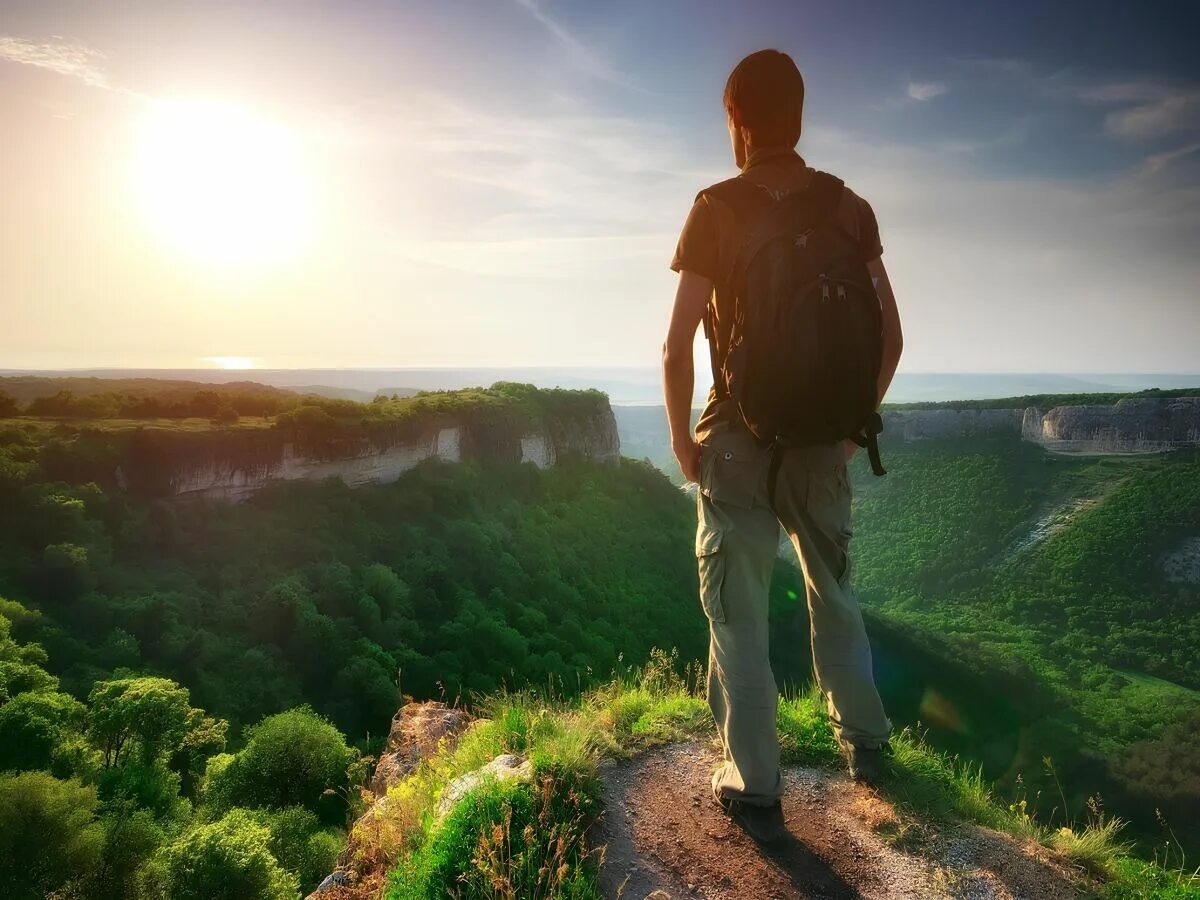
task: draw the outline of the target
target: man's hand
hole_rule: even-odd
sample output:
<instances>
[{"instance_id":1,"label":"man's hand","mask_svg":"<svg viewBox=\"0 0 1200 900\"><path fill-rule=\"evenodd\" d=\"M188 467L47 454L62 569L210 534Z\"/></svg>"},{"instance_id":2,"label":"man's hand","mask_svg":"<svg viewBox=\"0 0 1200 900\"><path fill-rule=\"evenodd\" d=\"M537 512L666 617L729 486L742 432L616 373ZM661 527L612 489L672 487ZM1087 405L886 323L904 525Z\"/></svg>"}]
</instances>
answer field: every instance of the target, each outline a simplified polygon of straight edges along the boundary
<instances>
[{"instance_id":1,"label":"man's hand","mask_svg":"<svg viewBox=\"0 0 1200 900\"><path fill-rule=\"evenodd\" d=\"M843 441L843 450L845 457L847 463L851 461L860 448L858 444L852 440L847 439Z\"/></svg>"},{"instance_id":2,"label":"man's hand","mask_svg":"<svg viewBox=\"0 0 1200 900\"><path fill-rule=\"evenodd\" d=\"M682 441L672 443L672 449L677 462L686 482L699 483L701 479L701 452L700 445L694 440L689 438Z\"/></svg>"}]
</instances>

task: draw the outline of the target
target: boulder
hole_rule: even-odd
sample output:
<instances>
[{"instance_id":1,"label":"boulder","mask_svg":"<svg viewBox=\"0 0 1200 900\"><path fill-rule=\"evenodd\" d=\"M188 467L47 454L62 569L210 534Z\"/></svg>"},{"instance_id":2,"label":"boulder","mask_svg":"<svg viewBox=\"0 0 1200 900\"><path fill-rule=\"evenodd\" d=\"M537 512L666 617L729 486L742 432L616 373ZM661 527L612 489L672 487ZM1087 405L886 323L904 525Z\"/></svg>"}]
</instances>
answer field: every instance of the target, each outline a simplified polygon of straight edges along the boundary
<instances>
[{"instance_id":1,"label":"boulder","mask_svg":"<svg viewBox=\"0 0 1200 900\"><path fill-rule=\"evenodd\" d=\"M383 797L390 787L412 773L422 761L435 755L444 741L448 748L452 747L468 723L466 711L435 701L410 703L401 708L393 719L386 746L377 764L369 789L377 796Z\"/></svg>"},{"instance_id":2,"label":"boulder","mask_svg":"<svg viewBox=\"0 0 1200 900\"><path fill-rule=\"evenodd\" d=\"M444 817L469 793L491 779L505 781L532 782L532 762L516 754L502 754L483 767L458 777L447 785L440 798L437 813L439 818Z\"/></svg>"},{"instance_id":3,"label":"boulder","mask_svg":"<svg viewBox=\"0 0 1200 900\"><path fill-rule=\"evenodd\" d=\"M337 888L349 887L353 883L350 876L346 871L336 870L325 878L314 890L308 897L318 897L323 894L330 892Z\"/></svg>"}]
</instances>

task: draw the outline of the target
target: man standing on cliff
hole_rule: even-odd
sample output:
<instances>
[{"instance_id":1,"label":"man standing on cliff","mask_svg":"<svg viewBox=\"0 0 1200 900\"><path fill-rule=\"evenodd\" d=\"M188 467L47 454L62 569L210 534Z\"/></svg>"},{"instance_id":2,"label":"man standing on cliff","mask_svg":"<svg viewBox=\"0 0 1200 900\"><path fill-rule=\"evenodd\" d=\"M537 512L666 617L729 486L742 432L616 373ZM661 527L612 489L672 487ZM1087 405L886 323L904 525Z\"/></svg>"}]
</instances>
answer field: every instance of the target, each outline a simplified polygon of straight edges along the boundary
<instances>
[{"instance_id":1,"label":"man standing on cliff","mask_svg":"<svg viewBox=\"0 0 1200 900\"><path fill-rule=\"evenodd\" d=\"M851 492L845 466L859 445L870 446L873 468L882 475L874 436L879 431L877 408L890 383L903 350L900 323L872 208L835 178L810 169L794 149L800 137L804 89L801 75L789 55L766 49L741 60L728 79L723 100L738 176L701 191L687 219L671 265L680 276L663 356L664 386L673 450L685 479L700 484L696 544L702 605L710 625L708 698L724 747L724 760L711 779L714 798L753 838L770 841L784 835L776 712L778 694L768 655L768 591L782 524L797 550L805 575L815 675L854 779L877 782L891 727L873 680L871 652L850 578ZM714 385L693 437L689 423L694 382L693 340L703 321L713 356ZM795 284L788 280L815 259L819 274Z\"/></svg>"}]
</instances>

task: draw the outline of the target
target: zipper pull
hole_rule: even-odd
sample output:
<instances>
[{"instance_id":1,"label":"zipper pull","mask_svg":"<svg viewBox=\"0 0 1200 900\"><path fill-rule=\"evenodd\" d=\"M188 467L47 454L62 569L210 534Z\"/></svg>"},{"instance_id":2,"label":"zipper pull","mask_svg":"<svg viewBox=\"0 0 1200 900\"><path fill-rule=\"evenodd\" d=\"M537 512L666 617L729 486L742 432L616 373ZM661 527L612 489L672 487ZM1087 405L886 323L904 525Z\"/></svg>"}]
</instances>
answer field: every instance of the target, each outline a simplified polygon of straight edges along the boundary
<instances>
[{"instance_id":1,"label":"zipper pull","mask_svg":"<svg viewBox=\"0 0 1200 900\"><path fill-rule=\"evenodd\" d=\"M826 274L820 275L820 280L822 292L822 303L826 303L829 302L831 296L830 292L829 283Z\"/></svg>"},{"instance_id":2,"label":"zipper pull","mask_svg":"<svg viewBox=\"0 0 1200 900\"><path fill-rule=\"evenodd\" d=\"M847 295L844 284L838 284L837 289L837 297L840 302L845 302L847 298Z\"/></svg>"}]
</instances>

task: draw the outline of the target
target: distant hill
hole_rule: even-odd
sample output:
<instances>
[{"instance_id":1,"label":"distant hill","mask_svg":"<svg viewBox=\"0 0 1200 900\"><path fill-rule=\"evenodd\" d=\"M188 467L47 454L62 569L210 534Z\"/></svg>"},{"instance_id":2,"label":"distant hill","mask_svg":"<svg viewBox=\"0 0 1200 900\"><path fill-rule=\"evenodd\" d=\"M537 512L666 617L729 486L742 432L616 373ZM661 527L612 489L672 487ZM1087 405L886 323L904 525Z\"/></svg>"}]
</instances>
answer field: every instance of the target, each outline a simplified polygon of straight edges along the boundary
<instances>
[{"instance_id":1,"label":"distant hill","mask_svg":"<svg viewBox=\"0 0 1200 900\"><path fill-rule=\"evenodd\" d=\"M79 397L113 393L137 396L168 396L173 393L192 394L199 390L213 391L219 394L250 391L277 396L288 396L292 391L253 381L243 380L212 382L146 377L112 377L56 375L17 375L0 378L0 392L6 393L23 405L38 397L48 397L63 391L68 391Z\"/></svg>"},{"instance_id":2,"label":"distant hill","mask_svg":"<svg viewBox=\"0 0 1200 900\"><path fill-rule=\"evenodd\" d=\"M661 372L656 365L634 366L523 367L519 366L414 368L332 368L228 370L216 369L102 369L41 371L0 369L0 374L70 377L149 378L217 383L252 379L256 382L300 392L313 387L391 394L394 385L404 385L406 390L452 390L507 381L532 384L540 388L595 389L606 392L613 404L661 404ZM891 403L900 403L999 398L1026 395L1112 392L1127 393L1153 388L1168 389L1200 386L1200 373L915 373L900 371L886 399ZM710 384L705 365L697 368L696 403L702 402Z\"/></svg>"},{"instance_id":3,"label":"distant hill","mask_svg":"<svg viewBox=\"0 0 1200 900\"><path fill-rule=\"evenodd\" d=\"M385 388L373 391L354 388L315 384L313 385L299 385L286 389L293 392L304 395L314 395L334 399L353 400L359 402L371 402L376 396L395 397L401 398L415 396L419 391L413 388L398 387L392 388Z\"/></svg>"}]
</instances>

